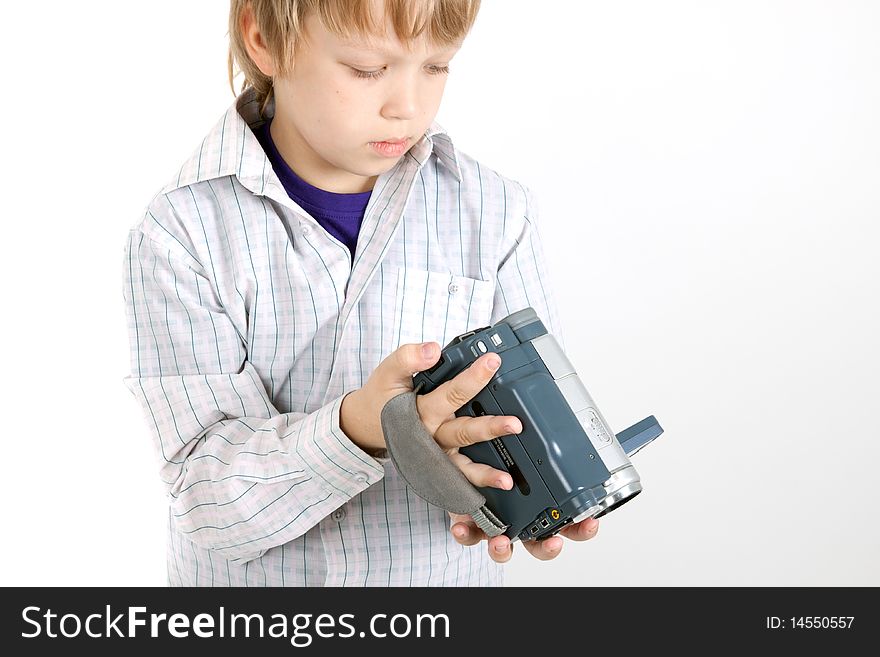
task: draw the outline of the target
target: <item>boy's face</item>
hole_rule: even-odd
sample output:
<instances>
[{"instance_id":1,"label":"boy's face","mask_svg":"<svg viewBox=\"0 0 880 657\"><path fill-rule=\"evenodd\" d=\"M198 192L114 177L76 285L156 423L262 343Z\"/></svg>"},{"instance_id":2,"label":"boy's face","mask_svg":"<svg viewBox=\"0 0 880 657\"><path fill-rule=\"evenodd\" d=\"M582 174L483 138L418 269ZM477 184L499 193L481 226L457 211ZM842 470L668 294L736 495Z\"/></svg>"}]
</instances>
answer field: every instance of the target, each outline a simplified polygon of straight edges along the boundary
<instances>
[{"instance_id":1,"label":"boy's face","mask_svg":"<svg viewBox=\"0 0 880 657\"><path fill-rule=\"evenodd\" d=\"M434 47L423 37L412 43L410 51L397 39L390 22L386 20L387 36L348 41L326 29L316 16L309 16L305 23L307 38L298 45L291 74L286 77L274 76L275 113L270 132L280 153L295 172L308 183L325 190L341 193L363 192L372 189L377 176L392 168L430 126L438 111L447 78L446 67L460 46ZM405 145L396 148L376 143L405 139ZM253 35L255 27L245 30Z\"/></svg>"}]
</instances>

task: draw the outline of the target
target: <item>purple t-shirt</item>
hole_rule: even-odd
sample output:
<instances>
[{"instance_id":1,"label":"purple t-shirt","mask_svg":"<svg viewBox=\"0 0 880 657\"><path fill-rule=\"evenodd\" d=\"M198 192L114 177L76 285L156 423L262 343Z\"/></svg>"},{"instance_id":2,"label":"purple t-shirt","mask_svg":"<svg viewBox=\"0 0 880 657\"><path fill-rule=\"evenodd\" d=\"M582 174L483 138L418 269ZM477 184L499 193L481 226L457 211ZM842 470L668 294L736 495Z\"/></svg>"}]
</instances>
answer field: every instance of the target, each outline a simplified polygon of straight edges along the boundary
<instances>
[{"instance_id":1,"label":"purple t-shirt","mask_svg":"<svg viewBox=\"0 0 880 657\"><path fill-rule=\"evenodd\" d=\"M289 196L313 217L331 234L348 247L353 259L360 228L372 191L357 193L336 193L320 189L304 181L292 170L279 153L270 135L270 120L255 130L255 135L266 153L275 171Z\"/></svg>"}]
</instances>

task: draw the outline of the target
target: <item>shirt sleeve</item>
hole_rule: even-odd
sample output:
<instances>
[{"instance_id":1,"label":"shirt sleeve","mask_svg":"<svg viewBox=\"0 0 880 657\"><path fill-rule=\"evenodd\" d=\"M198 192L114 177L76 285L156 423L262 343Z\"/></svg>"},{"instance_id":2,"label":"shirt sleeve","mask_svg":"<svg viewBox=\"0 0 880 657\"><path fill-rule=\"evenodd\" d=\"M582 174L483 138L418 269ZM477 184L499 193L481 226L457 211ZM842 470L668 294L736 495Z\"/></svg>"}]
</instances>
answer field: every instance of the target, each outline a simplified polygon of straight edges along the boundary
<instances>
[{"instance_id":1,"label":"shirt sleeve","mask_svg":"<svg viewBox=\"0 0 880 657\"><path fill-rule=\"evenodd\" d=\"M190 248L172 249L137 229L131 230L124 251L124 297L130 342L131 374L123 380L138 401L153 438L161 477L167 489L175 529L198 545L218 552L225 558L242 563L259 557L267 550L298 537L344 503L384 477L382 465L363 451L340 430L339 412L344 394L311 413L281 413L275 408L253 365L247 359L247 348Z\"/></svg>"},{"instance_id":2,"label":"shirt sleeve","mask_svg":"<svg viewBox=\"0 0 880 657\"><path fill-rule=\"evenodd\" d=\"M564 352L565 346L562 325L555 300L556 295L552 288L539 229L537 206L533 195L527 187L517 186L519 197L515 206L523 209L512 217L513 223L502 243L502 251L496 278L496 286L491 323L495 323L510 314L529 306L533 308L548 330L557 340Z\"/></svg>"}]
</instances>

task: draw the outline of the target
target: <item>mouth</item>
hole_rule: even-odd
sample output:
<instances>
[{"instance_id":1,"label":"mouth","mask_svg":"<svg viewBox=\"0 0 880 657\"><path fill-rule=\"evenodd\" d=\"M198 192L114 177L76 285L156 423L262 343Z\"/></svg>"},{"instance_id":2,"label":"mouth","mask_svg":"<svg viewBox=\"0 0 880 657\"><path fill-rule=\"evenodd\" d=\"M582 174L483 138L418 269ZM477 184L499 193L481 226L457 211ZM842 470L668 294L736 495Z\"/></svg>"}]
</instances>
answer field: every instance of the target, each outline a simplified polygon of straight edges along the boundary
<instances>
[{"instance_id":1,"label":"mouth","mask_svg":"<svg viewBox=\"0 0 880 657\"><path fill-rule=\"evenodd\" d=\"M397 138L380 141L369 142L370 147L378 154L387 157L398 157L404 154L409 149L409 138Z\"/></svg>"},{"instance_id":2,"label":"mouth","mask_svg":"<svg viewBox=\"0 0 880 657\"><path fill-rule=\"evenodd\" d=\"M399 146L405 144L410 140L407 136L402 138L393 138L382 140L378 140L370 143L375 143L379 144L383 143L395 146Z\"/></svg>"}]
</instances>

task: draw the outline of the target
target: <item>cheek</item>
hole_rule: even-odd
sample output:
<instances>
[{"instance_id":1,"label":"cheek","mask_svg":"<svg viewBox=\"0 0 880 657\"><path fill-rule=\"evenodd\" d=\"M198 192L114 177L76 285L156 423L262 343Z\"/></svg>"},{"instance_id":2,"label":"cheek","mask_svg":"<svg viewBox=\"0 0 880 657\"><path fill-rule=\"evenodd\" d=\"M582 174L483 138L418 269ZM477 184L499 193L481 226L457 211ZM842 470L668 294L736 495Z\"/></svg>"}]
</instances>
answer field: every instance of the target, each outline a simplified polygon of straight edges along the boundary
<instances>
[{"instance_id":1,"label":"cheek","mask_svg":"<svg viewBox=\"0 0 880 657\"><path fill-rule=\"evenodd\" d=\"M304 123L315 127L317 132L325 133L334 131L345 134L349 129L347 125L358 122L351 119L357 114L356 98L346 94L345 90L328 88L324 86L310 89L299 97L310 99L308 103L299 109L298 113L304 119Z\"/></svg>"},{"instance_id":2,"label":"cheek","mask_svg":"<svg viewBox=\"0 0 880 657\"><path fill-rule=\"evenodd\" d=\"M353 110L356 106L358 88L350 83L343 74L323 69L311 72L301 80L294 99L298 98L307 99L308 108L303 107L299 109L312 116L325 116L329 113L334 115Z\"/></svg>"},{"instance_id":3,"label":"cheek","mask_svg":"<svg viewBox=\"0 0 880 657\"><path fill-rule=\"evenodd\" d=\"M441 78L439 81L431 86L428 93L430 98L430 107L436 110L440 104L444 93L447 80L447 76L440 76Z\"/></svg>"},{"instance_id":4,"label":"cheek","mask_svg":"<svg viewBox=\"0 0 880 657\"><path fill-rule=\"evenodd\" d=\"M335 105L339 111L345 111L354 107L353 98L355 97L348 89L340 87L336 87L334 94Z\"/></svg>"},{"instance_id":5,"label":"cheek","mask_svg":"<svg viewBox=\"0 0 880 657\"><path fill-rule=\"evenodd\" d=\"M338 111L351 117L354 117L365 113L371 104L371 96L369 91L365 85L358 85L356 79L353 83L347 80L340 80L334 86L333 100Z\"/></svg>"}]
</instances>

